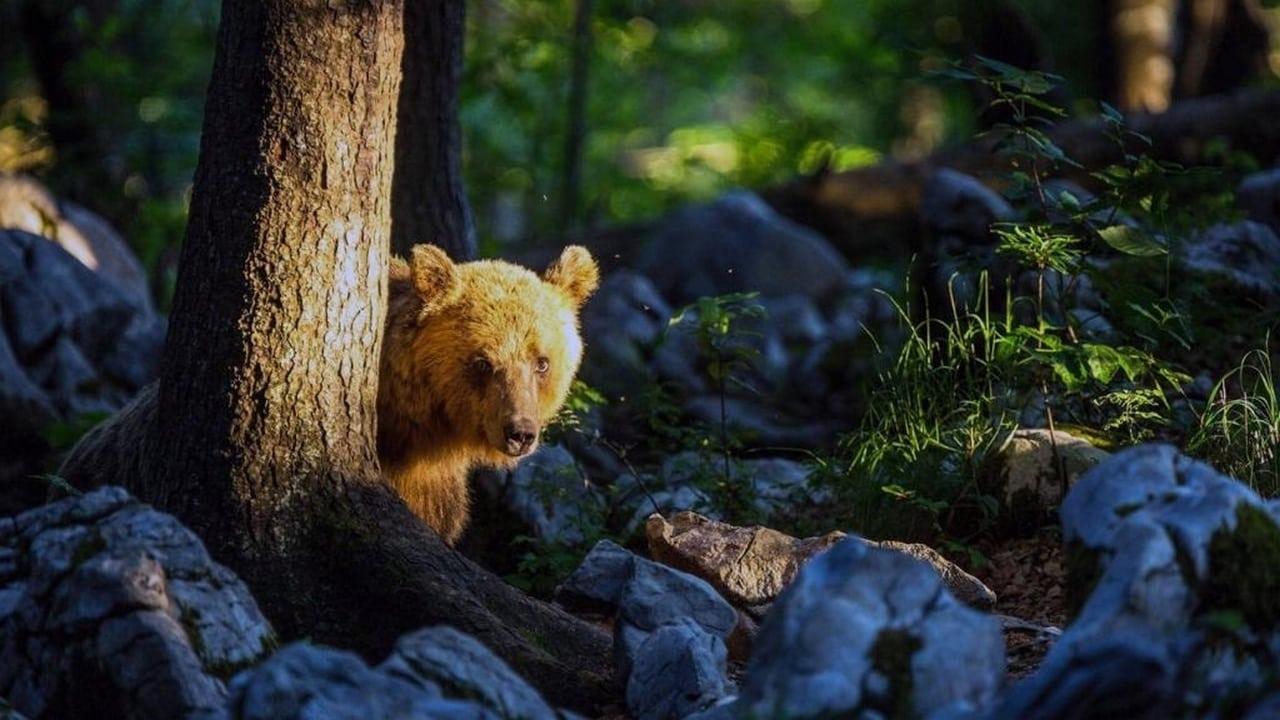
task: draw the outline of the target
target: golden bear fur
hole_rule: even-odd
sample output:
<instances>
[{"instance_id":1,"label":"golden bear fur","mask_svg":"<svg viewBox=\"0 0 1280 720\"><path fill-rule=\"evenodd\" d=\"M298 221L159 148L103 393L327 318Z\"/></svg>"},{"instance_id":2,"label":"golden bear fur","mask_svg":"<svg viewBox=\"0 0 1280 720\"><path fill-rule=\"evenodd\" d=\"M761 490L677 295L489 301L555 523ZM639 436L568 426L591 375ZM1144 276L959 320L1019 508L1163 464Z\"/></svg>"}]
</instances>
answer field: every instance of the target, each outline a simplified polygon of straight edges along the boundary
<instances>
[{"instance_id":1,"label":"golden bear fur","mask_svg":"<svg viewBox=\"0 0 1280 720\"><path fill-rule=\"evenodd\" d=\"M572 245L540 276L524 268L502 261L481 261L455 264L437 246L417 245L407 261L395 258L390 266L389 305L381 362L378 401L378 452L384 476L415 512L452 545L466 528L469 512L468 474L475 466L512 467L535 449L541 428L560 409L581 361L583 347L578 328L578 310L598 285L599 271L587 249Z\"/></svg>"}]
</instances>

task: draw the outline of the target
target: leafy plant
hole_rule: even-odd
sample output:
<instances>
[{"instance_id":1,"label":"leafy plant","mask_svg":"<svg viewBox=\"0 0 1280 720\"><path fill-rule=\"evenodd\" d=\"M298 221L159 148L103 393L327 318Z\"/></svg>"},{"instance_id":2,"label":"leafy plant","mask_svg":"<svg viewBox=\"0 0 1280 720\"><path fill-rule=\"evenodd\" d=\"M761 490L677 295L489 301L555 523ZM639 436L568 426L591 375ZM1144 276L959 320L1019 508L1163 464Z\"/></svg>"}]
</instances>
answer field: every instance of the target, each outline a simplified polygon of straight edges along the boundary
<instances>
[{"instance_id":1,"label":"leafy plant","mask_svg":"<svg viewBox=\"0 0 1280 720\"><path fill-rule=\"evenodd\" d=\"M573 379L564 403L554 419L550 421L543 433L548 442L554 442L570 433L582 431L588 417L595 409L607 405L608 401L602 393L580 379Z\"/></svg>"},{"instance_id":2,"label":"leafy plant","mask_svg":"<svg viewBox=\"0 0 1280 720\"><path fill-rule=\"evenodd\" d=\"M1280 408L1275 371L1270 354L1265 347L1250 352L1215 384L1208 403L1200 418L1199 428L1188 444L1189 451L1207 459L1219 470L1243 481L1266 496L1280 495Z\"/></svg>"},{"instance_id":3,"label":"leafy plant","mask_svg":"<svg viewBox=\"0 0 1280 720\"><path fill-rule=\"evenodd\" d=\"M929 522L928 532L941 533L946 516L966 507L986 513L991 506L978 487L981 471L1014 431L1019 410L1030 398L1018 397L1014 378L1019 360L1008 352L1017 347L1004 342L1013 322L1011 315L992 317L985 273L979 279L981 306L974 308L951 307L950 320L931 318L912 324L908 308L893 300L908 335L892 364L875 379L868 411L859 429L842 441L843 464L826 466L821 477L845 497L845 505L867 511L857 524L874 534L879 510L887 500L909 508ZM920 534L927 529L917 527L907 534Z\"/></svg>"},{"instance_id":4,"label":"leafy plant","mask_svg":"<svg viewBox=\"0 0 1280 720\"><path fill-rule=\"evenodd\" d=\"M748 343L749 338L759 334L742 328L742 320L762 320L766 315L765 308L755 301L759 294L753 292L704 297L675 312L669 321L668 330L691 323L700 355L705 359L705 371L716 387L719 401L719 436L725 479L731 478L731 447L727 413L727 391L731 384L754 392L754 388L742 377L751 367L759 352Z\"/></svg>"}]
</instances>

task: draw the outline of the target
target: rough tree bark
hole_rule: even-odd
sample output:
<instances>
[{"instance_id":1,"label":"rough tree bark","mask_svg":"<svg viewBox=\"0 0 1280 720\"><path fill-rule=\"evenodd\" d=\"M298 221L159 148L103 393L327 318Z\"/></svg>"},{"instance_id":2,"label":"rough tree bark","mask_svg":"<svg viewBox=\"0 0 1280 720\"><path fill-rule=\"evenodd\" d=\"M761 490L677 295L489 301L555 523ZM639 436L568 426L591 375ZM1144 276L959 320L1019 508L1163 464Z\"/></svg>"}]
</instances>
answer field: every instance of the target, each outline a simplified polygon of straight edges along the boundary
<instances>
[{"instance_id":1,"label":"rough tree bark","mask_svg":"<svg viewBox=\"0 0 1280 720\"><path fill-rule=\"evenodd\" d=\"M458 90L462 71L465 11L464 0L409 1L405 5L405 43L402 66L403 80L399 95L395 163L392 190L392 247L402 256L416 243L431 242L443 248L455 260L472 260L477 253L474 223L464 189L461 165L461 132L458 115Z\"/></svg>"},{"instance_id":2,"label":"rough tree bark","mask_svg":"<svg viewBox=\"0 0 1280 720\"><path fill-rule=\"evenodd\" d=\"M402 0L334 4L317 0L225 0L187 232L160 380L117 417L84 438L61 472L76 485L121 484L187 523L205 540L214 556L240 573L285 638L303 635L379 657L403 631L446 622L474 634L557 702L588 710L608 693L608 637L551 606L524 596L452 551L412 513L379 478L375 446L375 406L391 226L390 194L404 19Z\"/></svg>"}]
</instances>

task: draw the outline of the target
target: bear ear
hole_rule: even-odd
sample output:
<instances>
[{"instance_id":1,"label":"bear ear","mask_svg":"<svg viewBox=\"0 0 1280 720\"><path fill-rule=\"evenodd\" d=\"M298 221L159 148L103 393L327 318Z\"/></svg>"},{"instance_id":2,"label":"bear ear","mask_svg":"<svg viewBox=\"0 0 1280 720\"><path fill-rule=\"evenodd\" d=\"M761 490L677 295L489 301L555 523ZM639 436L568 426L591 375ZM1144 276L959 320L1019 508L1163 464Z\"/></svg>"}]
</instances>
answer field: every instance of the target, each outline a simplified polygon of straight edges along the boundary
<instances>
[{"instance_id":1,"label":"bear ear","mask_svg":"<svg viewBox=\"0 0 1280 720\"><path fill-rule=\"evenodd\" d=\"M547 282L561 289L573 302L576 306L581 306L597 288L599 283L599 270L596 262L586 248L575 245L565 247L560 257L545 270L542 277Z\"/></svg>"},{"instance_id":2,"label":"bear ear","mask_svg":"<svg viewBox=\"0 0 1280 720\"><path fill-rule=\"evenodd\" d=\"M410 254L409 264L413 285L423 303L421 314L426 315L437 311L453 303L461 295L461 284L456 265L439 246L420 244L413 247Z\"/></svg>"}]
</instances>

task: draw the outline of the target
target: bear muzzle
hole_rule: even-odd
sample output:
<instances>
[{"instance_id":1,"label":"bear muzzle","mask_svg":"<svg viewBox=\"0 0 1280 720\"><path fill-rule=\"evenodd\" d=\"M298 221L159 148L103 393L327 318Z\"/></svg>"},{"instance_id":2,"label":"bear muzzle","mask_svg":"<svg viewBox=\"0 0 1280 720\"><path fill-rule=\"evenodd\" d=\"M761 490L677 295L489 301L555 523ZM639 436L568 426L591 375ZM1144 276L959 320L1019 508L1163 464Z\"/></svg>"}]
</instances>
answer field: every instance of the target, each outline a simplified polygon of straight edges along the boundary
<instances>
[{"instance_id":1,"label":"bear muzzle","mask_svg":"<svg viewBox=\"0 0 1280 720\"><path fill-rule=\"evenodd\" d=\"M527 418L518 418L506 424L504 428L505 444L503 450L512 457L521 457L531 453L537 441L539 428L535 422Z\"/></svg>"}]
</instances>

